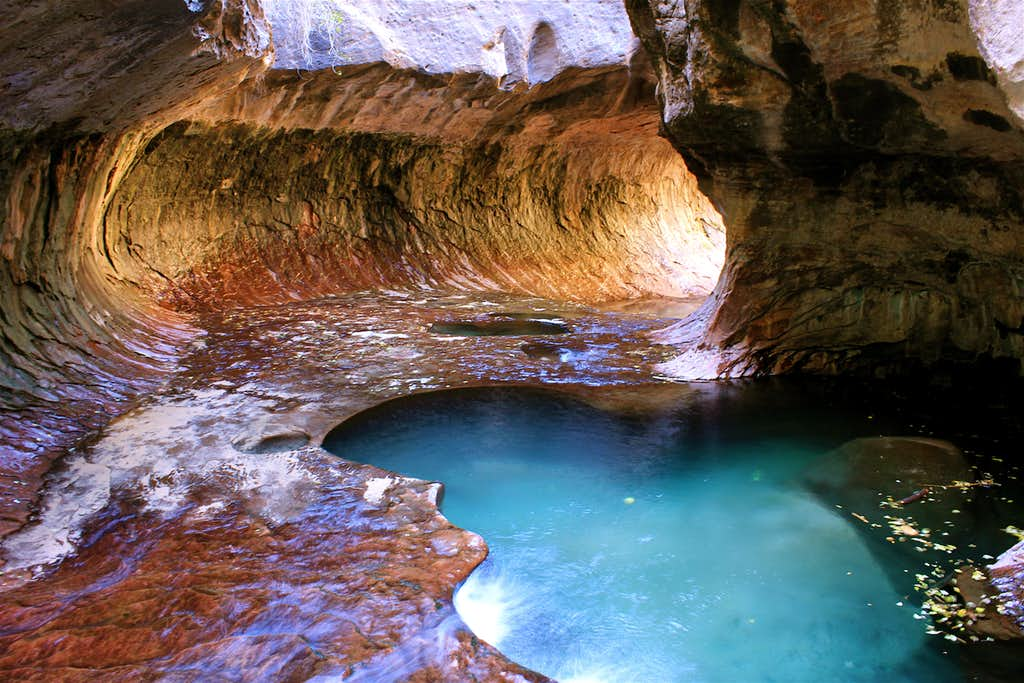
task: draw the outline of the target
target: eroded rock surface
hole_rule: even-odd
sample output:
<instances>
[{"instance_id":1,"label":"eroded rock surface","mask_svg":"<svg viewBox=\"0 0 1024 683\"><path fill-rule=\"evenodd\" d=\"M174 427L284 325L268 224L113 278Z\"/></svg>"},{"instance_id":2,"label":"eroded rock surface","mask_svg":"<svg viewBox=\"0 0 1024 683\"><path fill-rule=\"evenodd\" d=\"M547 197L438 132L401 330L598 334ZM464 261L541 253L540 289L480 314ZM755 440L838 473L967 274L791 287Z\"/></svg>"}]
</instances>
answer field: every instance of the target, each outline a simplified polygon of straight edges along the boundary
<instances>
[{"instance_id":1,"label":"eroded rock surface","mask_svg":"<svg viewBox=\"0 0 1024 683\"><path fill-rule=\"evenodd\" d=\"M719 219L672 148L658 136L651 84L618 68L567 74L527 92L507 93L476 77L433 78L377 65L309 75L278 71L194 112L197 122L175 124L151 140L111 199L104 220L105 247L121 275L182 306L271 301L383 285L445 285L521 292L579 300L606 300L649 294L680 296L709 293L719 274L724 240Z\"/></svg>"},{"instance_id":2,"label":"eroded rock surface","mask_svg":"<svg viewBox=\"0 0 1024 683\"><path fill-rule=\"evenodd\" d=\"M653 362L663 357L643 336L666 321L504 296L389 293L340 296L315 302L236 310L204 316L205 334L183 361L183 368L164 389L105 428L92 445L69 455L50 477L39 518L5 540L0 617L0 672L19 680L85 679L124 680L161 675L195 680L304 679L314 676L354 676L353 680L542 680L510 663L469 633L451 608L452 589L484 558L487 549L477 536L452 527L436 510L437 486L343 460L293 440L307 434L315 443L344 418L387 399L417 391L496 382L625 385L648 381ZM447 338L429 333L430 323L457 315L486 316L495 311L550 317L573 316L575 337L591 351L557 368L519 353L522 337ZM277 448L258 447L277 438Z\"/></svg>"},{"instance_id":3,"label":"eroded rock surface","mask_svg":"<svg viewBox=\"0 0 1024 683\"><path fill-rule=\"evenodd\" d=\"M911 2L852 0L836 3L690 0L677 3L631 0L627 3L635 29L657 62L665 130L725 217L728 233L727 261L714 299L697 319L665 335L693 349L664 369L680 376L713 377L785 371L903 373L944 360L968 363L991 358L1018 374L1024 349L1022 297L1024 250L1024 133L1012 110L1019 98L1012 85L1019 25L1012 22L1017 3Z\"/></svg>"},{"instance_id":4,"label":"eroded rock surface","mask_svg":"<svg viewBox=\"0 0 1024 683\"><path fill-rule=\"evenodd\" d=\"M300 441L374 401L424 388L488 381L599 383L647 378L666 352L640 337L653 326L612 316L572 322L583 343L534 358L517 350L523 340L450 340L422 347L428 322L413 315L384 324L359 307L245 308L381 286L497 288L585 300L705 293L721 261L721 220L669 144L659 137L651 71L619 25L596 43L580 32L620 13L616 3L602 1L596 14L532 4L495 29L505 3L481 3L479 26L444 26L452 6L431 2L434 33L409 39L392 15L405 4L391 1L342 18L349 56L318 72L274 70L274 3L240 0L125 2L19 0L0 30L0 312L0 535L6 535L1 670L17 679L174 677L200 680L349 674L366 679L534 678L468 635L451 613L450 588L483 556L482 546L435 514L430 486L337 461ZM700 376L798 370L830 372L950 358L1021 358L1021 163L1019 67L1000 4L906 3L657 3L630 1L632 20L656 62L666 132L730 221L727 274L696 322L665 337L692 350L685 362ZM463 44L451 63L433 63L431 36L448 31L487 40ZM387 64L358 64L352 53L372 33L371 57ZM373 314L406 310L374 301Z\"/></svg>"},{"instance_id":5,"label":"eroded rock surface","mask_svg":"<svg viewBox=\"0 0 1024 683\"><path fill-rule=\"evenodd\" d=\"M181 311L306 298L371 286L443 285L516 291L593 300L660 294L707 293L718 274L724 240L719 219L672 148L658 137L652 78L641 54L624 55L621 24L612 47L588 48L557 64L541 86L507 89L488 71L449 75L349 63L319 72L269 70L275 55L262 5L254 1L127 3L114 10L92 0L63 3L21 2L1 31L3 69L0 192L5 197L0 245L0 387L0 442L5 471L0 483L0 534L20 527L36 504L40 478L59 454L157 386L198 331ZM591 45L602 27L595 18L581 44Z\"/></svg>"},{"instance_id":6,"label":"eroded rock surface","mask_svg":"<svg viewBox=\"0 0 1024 683\"><path fill-rule=\"evenodd\" d=\"M261 0L274 31L277 67L313 69L383 61L397 68L415 69L429 73L482 73L497 79L504 88L546 81L570 67L591 68L626 64L638 47L620 0L591 0L584 5L558 2L479 0L471 4L439 0L424 3L405 0L385 0L371 3L346 0Z\"/></svg>"}]
</instances>

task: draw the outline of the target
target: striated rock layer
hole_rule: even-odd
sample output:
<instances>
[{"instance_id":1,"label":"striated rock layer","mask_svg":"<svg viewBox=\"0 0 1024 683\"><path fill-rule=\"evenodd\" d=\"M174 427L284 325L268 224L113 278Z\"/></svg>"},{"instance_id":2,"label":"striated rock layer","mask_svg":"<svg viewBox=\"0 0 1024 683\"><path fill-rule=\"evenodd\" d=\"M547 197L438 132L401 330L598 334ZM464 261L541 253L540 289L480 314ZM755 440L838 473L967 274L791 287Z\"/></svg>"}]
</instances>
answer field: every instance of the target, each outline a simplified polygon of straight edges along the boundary
<instances>
[{"instance_id":1,"label":"striated rock layer","mask_svg":"<svg viewBox=\"0 0 1024 683\"><path fill-rule=\"evenodd\" d=\"M544 86L508 93L476 76L437 78L377 65L306 75L277 71L193 112L193 121L166 128L149 143L112 197L104 219L105 244L118 272L169 299L242 302L381 285L454 285L471 289L497 289L579 300L610 300L649 294L685 296L709 292L717 279L724 240L718 217L673 149L658 136L652 86L638 74L612 67L565 73Z\"/></svg>"},{"instance_id":2,"label":"striated rock layer","mask_svg":"<svg viewBox=\"0 0 1024 683\"><path fill-rule=\"evenodd\" d=\"M978 363L988 360L1019 374L1024 353L1024 151L1016 59L1021 27L1012 23L1015 3L922 2L851 0L828 4L806 1L666 2L628 1L632 23L657 64L665 131L722 213L728 229L727 260L715 296L699 317L666 336L691 348L665 370L686 378L784 372L904 372L943 361Z\"/></svg>"},{"instance_id":3,"label":"striated rock layer","mask_svg":"<svg viewBox=\"0 0 1024 683\"><path fill-rule=\"evenodd\" d=\"M349 674L443 680L446 665L478 678L535 679L468 635L451 613L450 590L484 555L477 541L438 516L426 484L405 481L367 498L379 471L327 460L315 447L275 459L252 457L268 440L230 442L224 428L300 412L270 443L292 447L320 421L426 385L404 381L422 364L412 350L380 344L374 334L424 334L408 308L395 314L407 328L317 329L327 311L291 311L280 338L267 318L231 317L233 308L334 294L369 287L461 287L590 300L707 293L721 265L721 221L681 159L695 172L728 220L728 261L713 298L689 327L668 336L693 348L670 372L706 376L799 370L835 372L949 358L1022 358L1021 247L1020 74L1001 14L985 3L838 3L628 3L634 25L654 58L662 109L660 116L649 65L618 30L601 46L567 35L539 3L458 63L429 64L381 39L380 64L335 60L323 71L274 70L273 31L258 0L131 0L124 2L15 0L6 7L0 45L0 535L6 535L1 669L17 679L174 677L199 680L236 679L242 670L270 679ZM473 347L459 348L430 386L495 379L539 382L552 375L522 358L479 371ZM656 353L614 326L596 324L595 345L622 351L595 383L647 370ZM329 385L306 394L307 368L284 395L282 373L331 361ZM372 360L364 374L344 341L350 334ZM169 381L186 351L213 369L186 366ZM430 655L406 668L410 650ZM233 321L218 340L218 315ZM619 16L602 0L600 16Z\"/></svg>"},{"instance_id":4,"label":"striated rock layer","mask_svg":"<svg viewBox=\"0 0 1024 683\"><path fill-rule=\"evenodd\" d=\"M661 138L649 64L621 40L595 51L549 24L526 49L523 78L409 64L336 64L322 71L275 71L271 29L257 0L53 3L24 0L10 4L0 36L0 532L3 542L0 668L18 680L131 680L163 675L185 680L302 679L315 675L422 680L538 680L468 633L451 609L451 590L486 554L478 538L451 527L436 511L433 486L407 480L367 498L379 471L331 459L314 447L280 456L266 449L297 449L311 427L231 441L234 432L309 405L306 419L335 420L372 402L424 386L387 373L416 374L418 353L392 359L370 329L312 330L327 346L303 348L304 314L282 338L255 323L235 347L214 335L217 316L246 307L380 286L497 289L594 301L657 294L686 295L706 293L716 280L724 241L719 218L674 150ZM332 362L327 393L282 395L285 370ZM431 378L438 385L480 381L475 351L444 342L471 369ZM209 356L239 381L204 394L214 377L181 359ZM346 342L349 333L382 357L361 379ZM354 325L352 306L310 314L334 313ZM412 316L393 312L418 335L425 332ZM259 347L261 357L248 366L239 356ZM526 373L529 382L548 374L543 365Z\"/></svg>"},{"instance_id":5,"label":"striated rock layer","mask_svg":"<svg viewBox=\"0 0 1024 683\"><path fill-rule=\"evenodd\" d=\"M154 129L174 119L176 108L235 85L251 71L265 68L261 56L270 44L266 26L258 17L241 22L249 6L240 2L217 3L198 16L179 3L127 2L112 12L106 3L83 0L72 3L15 2L2 30L4 88L0 89L0 193L3 197L0 228L0 463L0 534L22 525L32 508L41 477L62 449L109 420L172 368L182 343L195 333L183 317L158 305L150 293L124 286L113 273L102 243L102 219L109 197ZM37 36L47 35L50 43L44 46Z\"/></svg>"},{"instance_id":6,"label":"striated rock layer","mask_svg":"<svg viewBox=\"0 0 1024 683\"><path fill-rule=\"evenodd\" d=\"M196 334L186 314L210 306L268 303L374 286L448 286L507 290L586 300L616 299L651 294L688 295L709 292L720 268L724 240L719 219L670 145L657 136L658 120L650 71L640 53L569 51L543 85L514 87L487 74L431 75L381 64L343 66L316 72L267 70L274 58L269 26L255 1L124 3L114 14L93 0L69 3L19 3L14 18L2 31L5 87L0 93L2 227L0 231L0 406L0 436L7 476L1 478L0 533L25 522L50 459L153 387L174 364L183 344ZM55 26L56 50L33 39L42 26Z\"/></svg>"}]
</instances>

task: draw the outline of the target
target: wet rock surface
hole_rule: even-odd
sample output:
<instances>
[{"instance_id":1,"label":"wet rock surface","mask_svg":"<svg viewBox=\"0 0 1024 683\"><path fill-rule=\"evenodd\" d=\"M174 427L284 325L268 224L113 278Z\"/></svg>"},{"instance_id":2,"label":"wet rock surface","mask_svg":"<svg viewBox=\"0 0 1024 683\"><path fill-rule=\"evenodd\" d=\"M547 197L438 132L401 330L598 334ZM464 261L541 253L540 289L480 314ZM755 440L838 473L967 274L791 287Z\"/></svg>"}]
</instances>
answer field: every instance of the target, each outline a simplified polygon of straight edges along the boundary
<instances>
[{"instance_id":1,"label":"wet rock surface","mask_svg":"<svg viewBox=\"0 0 1024 683\"><path fill-rule=\"evenodd\" d=\"M558 361L564 361L569 359L575 354L585 353L586 347L580 343L558 343L539 341L523 343L518 349L530 358Z\"/></svg>"},{"instance_id":2,"label":"wet rock surface","mask_svg":"<svg viewBox=\"0 0 1024 683\"><path fill-rule=\"evenodd\" d=\"M724 238L717 215L667 141L660 138L651 74L641 52L628 61L620 45L558 63L542 85L509 89L482 73L436 74L382 64L351 64L316 72L268 69L275 59L266 18L257 1L126 3L114 10L93 0L64 3L19 2L3 28L0 140L0 303L0 536L19 527L39 504L36 493L53 460L160 386L199 333L190 313L232 305L272 304L367 288L412 285L507 290L582 300L710 290L720 266ZM579 172L589 180L565 184L564 177Z\"/></svg>"},{"instance_id":3,"label":"wet rock surface","mask_svg":"<svg viewBox=\"0 0 1024 683\"><path fill-rule=\"evenodd\" d=\"M168 675L191 680L302 679L319 674L365 680L541 680L510 663L467 631L450 606L452 590L483 558L487 548L477 536L453 527L436 511L437 486L338 459L312 445L341 420L387 398L430 389L497 382L558 383L568 387L634 385L649 382L652 363L662 357L642 336L667 320L597 312L587 307L497 295L381 292L211 314L203 322L204 332L166 387L106 427L89 446L69 454L49 476L39 517L8 537L2 547L5 561L0 606L0 672L18 680L87 679L122 680ZM585 342L590 353L555 367L519 353L520 339L499 337L447 338L426 332L431 321L469 314L478 317L510 309L545 318L572 316L575 338Z\"/></svg>"},{"instance_id":4,"label":"wet rock surface","mask_svg":"<svg viewBox=\"0 0 1024 683\"><path fill-rule=\"evenodd\" d=\"M1024 638L1024 541L1017 544L999 556L995 562L987 567L990 583L997 590L1001 603L1007 608L1003 614L1017 631L1007 628L1006 636L1018 639Z\"/></svg>"},{"instance_id":5,"label":"wet rock surface","mask_svg":"<svg viewBox=\"0 0 1024 683\"><path fill-rule=\"evenodd\" d=\"M502 82L485 73L439 73L359 63L313 73L268 70L275 56L260 2L15 2L3 28L0 145L0 517L5 565L0 666L13 679L238 679L243 671L275 680L319 674L435 680L451 678L451 666L475 678L528 677L451 622L450 587L483 556L473 539L437 518L430 486L327 458L315 445L331 424L379 400L421 389L496 381L598 386L646 381L671 349L650 344L651 321L585 311L572 321L574 345L529 355L515 338L425 340L430 323L489 307L473 297L393 293L279 305L368 287L397 286L496 288L592 301L641 295L705 293L714 282L723 245L719 216L658 131L653 79L641 52L597 66L555 59L549 34L539 30L534 75ZM1019 42L988 3L918 5L856 2L821 3L628 3L636 29L655 58L666 131L730 222L729 261L715 297L687 324L657 338L693 353L661 370L674 375L711 377L762 372L901 372L908 361L1020 359L1022 348ZM385 564L389 552L422 559L412 570ZM536 244L528 258L505 258L522 244ZM626 409L633 399L590 397Z\"/></svg>"}]
</instances>

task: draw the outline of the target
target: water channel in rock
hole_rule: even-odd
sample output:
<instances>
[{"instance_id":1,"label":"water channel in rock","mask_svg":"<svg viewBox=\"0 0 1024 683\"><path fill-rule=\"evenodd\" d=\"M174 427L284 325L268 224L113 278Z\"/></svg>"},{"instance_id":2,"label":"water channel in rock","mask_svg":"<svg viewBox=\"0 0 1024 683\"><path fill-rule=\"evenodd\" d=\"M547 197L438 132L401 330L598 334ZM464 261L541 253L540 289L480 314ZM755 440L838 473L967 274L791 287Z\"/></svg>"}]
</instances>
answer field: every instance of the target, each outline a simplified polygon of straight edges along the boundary
<instances>
[{"instance_id":1,"label":"water channel in rock","mask_svg":"<svg viewBox=\"0 0 1024 683\"><path fill-rule=\"evenodd\" d=\"M901 428L894 421L776 385L747 388L703 386L668 408L650 412L600 410L565 394L529 388L482 388L432 392L394 400L351 418L328 436L324 447L341 456L446 485L441 511L455 524L483 535L491 554L456 593L456 608L472 630L517 662L564 681L965 681L956 650L939 637L926 635L912 590L914 563L877 552L847 512L807 487L805 473L845 441ZM1008 537L974 530L978 544L973 553L1000 552Z\"/></svg>"}]
</instances>

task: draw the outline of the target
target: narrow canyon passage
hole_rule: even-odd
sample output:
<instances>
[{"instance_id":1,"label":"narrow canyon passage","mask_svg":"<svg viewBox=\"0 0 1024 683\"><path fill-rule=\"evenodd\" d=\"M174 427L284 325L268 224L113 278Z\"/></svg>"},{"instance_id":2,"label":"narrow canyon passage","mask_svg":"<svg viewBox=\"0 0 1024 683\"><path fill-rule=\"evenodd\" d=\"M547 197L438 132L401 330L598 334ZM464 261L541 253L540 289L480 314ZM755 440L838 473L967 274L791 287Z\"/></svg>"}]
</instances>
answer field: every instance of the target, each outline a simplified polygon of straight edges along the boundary
<instances>
[{"instance_id":1,"label":"narrow canyon passage","mask_svg":"<svg viewBox=\"0 0 1024 683\"><path fill-rule=\"evenodd\" d=\"M601 680L773 680L772 653L816 644L824 659L796 657L787 678L827 669L835 680L1017 681L1024 635L1021 482L1020 376L1024 351L1024 121L1019 30L1024 4L981 0L930 3L586 0L574 3L316 0L77 0L61 3L19 0L0 35L0 675L18 680ZM564 429L544 398L535 419L561 448L495 455L502 476L475 491L488 505L465 504L452 434L464 440L464 465L517 440L516 408L443 403L499 384L575 403ZM510 616L484 599L482 623L454 603L456 587L475 588L513 553L529 566L517 580L559 576L595 592ZM384 424L384 441L324 450L325 436L406 401L440 401L441 440L429 446ZM526 526L563 545L511 547L516 529L476 526L466 508L527 510L537 491L552 489L566 504L537 512L544 520L595 521L590 527ZM639 587L595 572L610 555L616 570L683 555ZM549 566L522 558L556 557L568 546L606 549ZM498 619L514 634L508 649L483 624ZM619 605L609 613L574 611L572 600ZM645 670L620 661L641 648L657 666ZM399 411L388 418L407 428L423 415ZM554 469L536 482L514 471ZM644 518L657 491L663 514ZM845 630L826 626L856 609ZM650 438L618 437L641 424ZM837 563L798 561L819 552Z\"/></svg>"},{"instance_id":2,"label":"narrow canyon passage","mask_svg":"<svg viewBox=\"0 0 1024 683\"><path fill-rule=\"evenodd\" d=\"M451 526L434 507L437 485L400 478L372 467L337 460L315 446L342 419L389 398L431 389L488 383L556 383L574 387L636 385L648 381L652 363L668 357L670 349L652 348L642 334L667 320L503 295L380 292L346 295L312 302L234 310L202 318L206 330L169 384L110 425L93 445L69 456L55 472L37 522L6 538L1 669L14 677L73 677L78 669L92 669L125 678L156 674L216 678L362 675L363 680L401 680L389 668L430 677L459 661L460 676L494 677L521 671L462 627L450 604L452 588L485 556L480 538ZM447 337L426 330L436 320L489 319L503 313L559 316L574 328L563 363L525 353L518 337ZM33 568L62 560L59 566L35 581ZM191 571L178 571L185 556L193 563Z\"/></svg>"},{"instance_id":3,"label":"narrow canyon passage","mask_svg":"<svg viewBox=\"0 0 1024 683\"><path fill-rule=\"evenodd\" d=\"M11 467L21 473L2 514L12 529L25 520L51 458L152 387L198 330L188 316L204 311L305 299L381 286L510 291L595 303L649 296L702 298L713 288L724 258L724 232L718 215L670 145L657 135L657 110L641 59L636 72L613 66L562 75L525 92L507 92L475 77L447 80L375 65L307 74L274 70L190 111L191 119L118 139L117 144L79 138L74 154L18 146L14 161L26 182L12 189L11 254L4 352L6 356L3 432L12 443L30 443L31 452L12 453ZM280 94L268 101L267 87Z\"/></svg>"}]
</instances>

